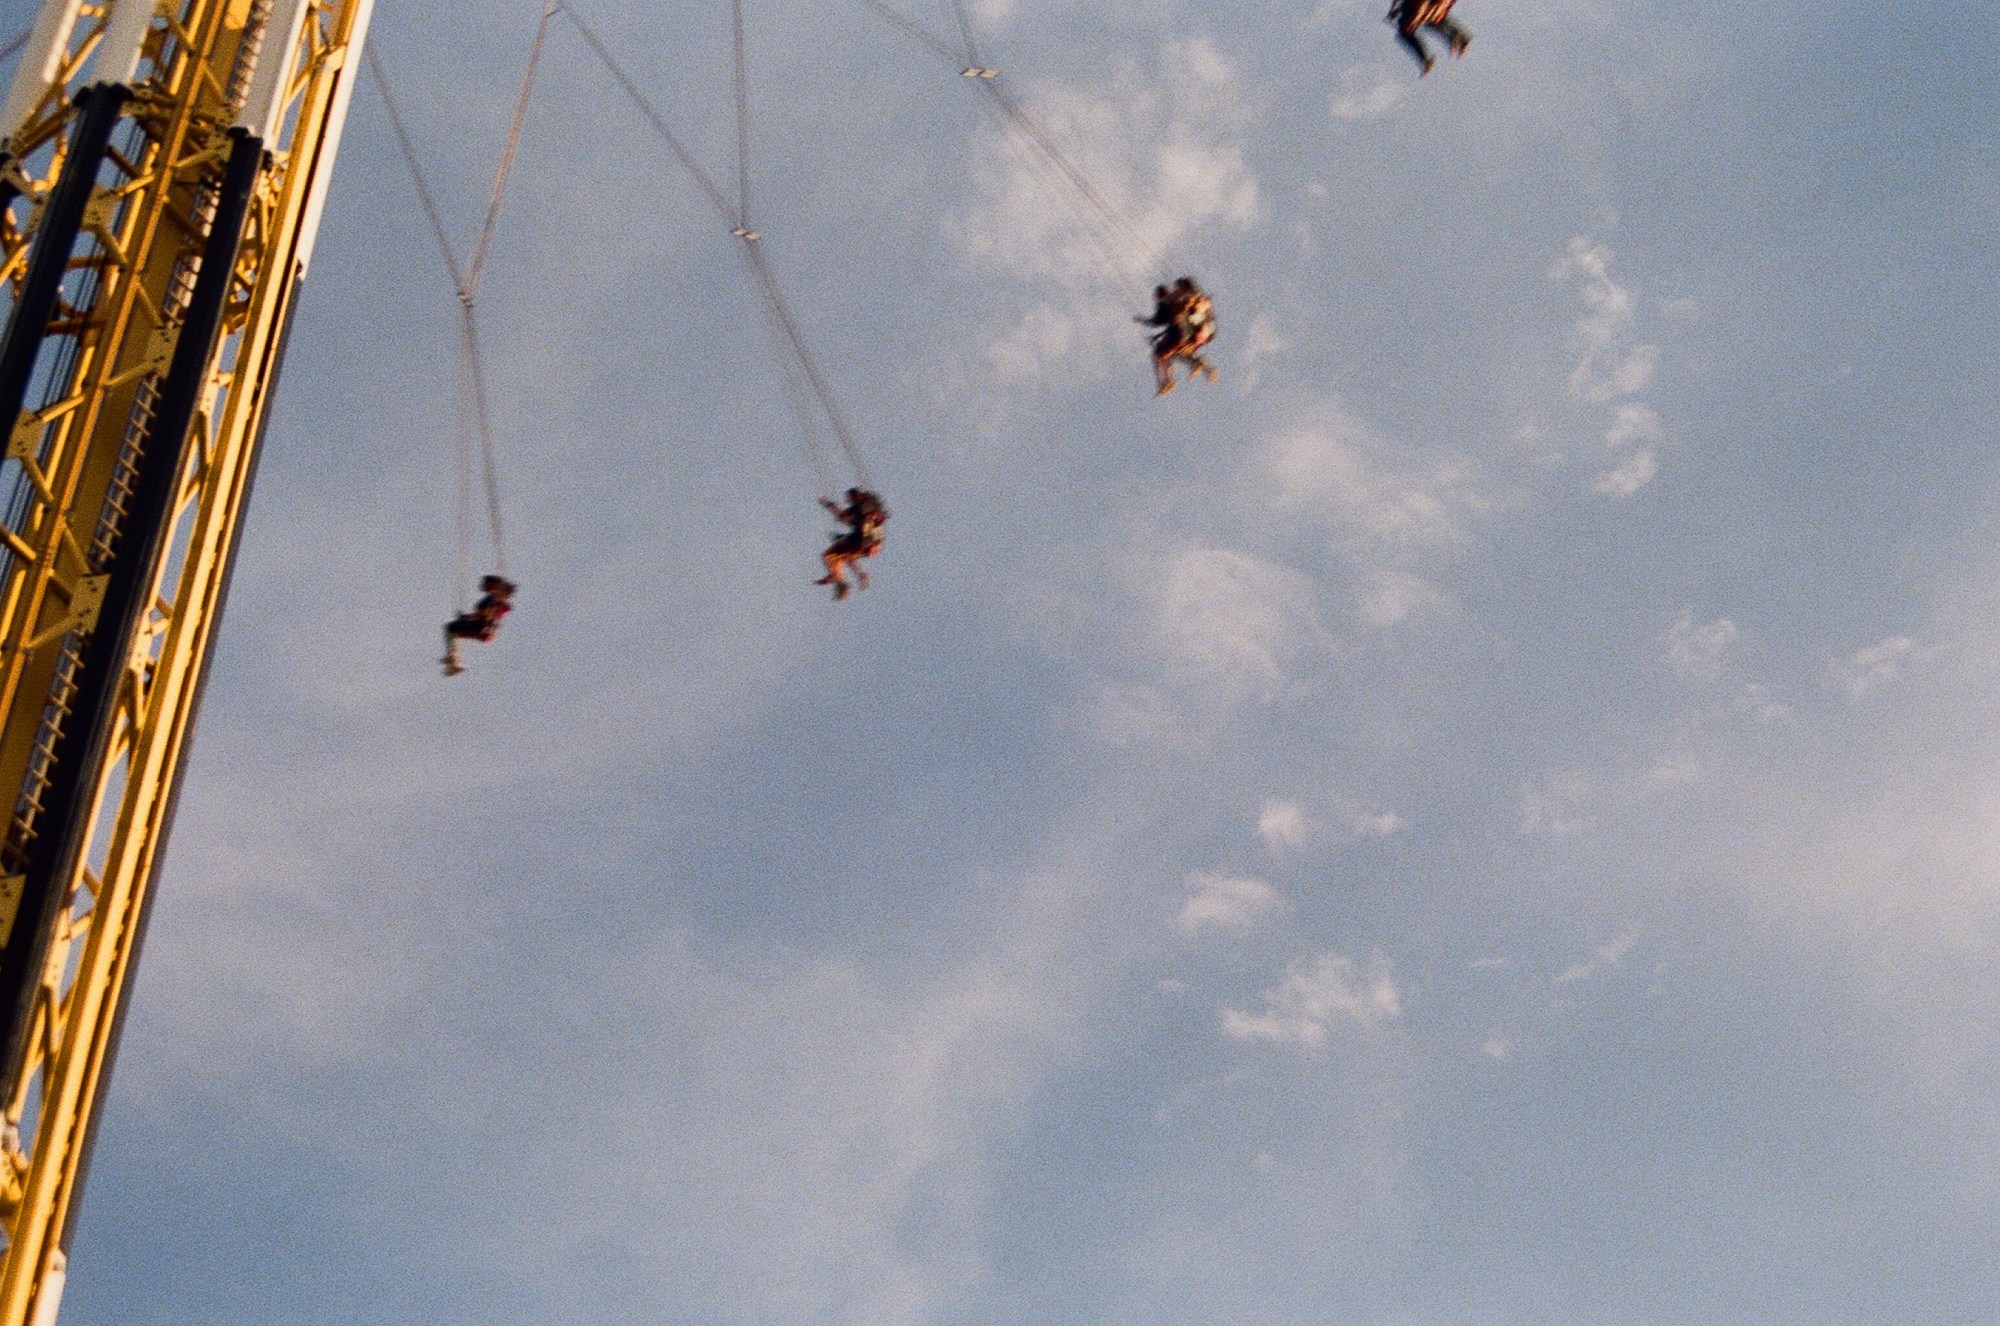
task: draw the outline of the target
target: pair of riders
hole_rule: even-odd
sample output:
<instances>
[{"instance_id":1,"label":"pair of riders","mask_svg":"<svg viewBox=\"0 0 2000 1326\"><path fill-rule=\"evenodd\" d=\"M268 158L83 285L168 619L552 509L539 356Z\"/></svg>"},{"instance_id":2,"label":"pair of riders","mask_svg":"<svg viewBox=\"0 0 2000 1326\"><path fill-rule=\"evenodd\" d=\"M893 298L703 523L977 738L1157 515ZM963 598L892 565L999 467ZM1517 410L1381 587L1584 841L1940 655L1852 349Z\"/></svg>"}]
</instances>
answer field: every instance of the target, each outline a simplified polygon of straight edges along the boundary
<instances>
[{"instance_id":1,"label":"pair of riders","mask_svg":"<svg viewBox=\"0 0 2000 1326\"><path fill-rule=\"evenodd\" d=\"M1212 382L1218 375L1199 352L1213 340L1217 328L1211 299L1190 277L1182 276L1172 286L1158 285L1154 291L1156 306L1152 316L1135 318L1141 325L1160 328L1151 338L1158 394L1165 395L1175 388L1174 362L1184 360L1189 364L1189 381L1199 374Z\"/></svg>"},{"instance_id":2,"label":"pair of riders","mask_svg":"<svg viewBox=\"0 0 2000 1326\"><path fill-rule=\"evenodd\" d=\"M883 529L889 514L880 495L866 488L850 486L841 502L821 497L821 504L848 528L835 535L822 556L827 574L813 583L833 587L835 601L843 600L852 590L867 588L869 581L861 562L880 553L884 545ZM851 586L845 575L851 569L856 580Z\"/></svg>"},{"instance_id":3,"label":"pair of riders","mask_svg":"<svg viewBox=\"0 0 2000 1326\"><path fill-rule=\"evenodd\" d=\"M1182 277L1171 286L1156 286L1153 317L1136 320L1161 329L1152 337L1159 394L1171 391L1175 383L1172 363L1181 358L1190 364L1190 376L1201 374L1213 381L1217 373L1199 353L1215 336L1216 327L1211 298L1190 277ZM843 501L821 498L821 504L847 528L836 534L821 556L827 573L813 583L832 587L835 601L843 600L854 590L867 588L869 581L863 562L883 551L884 529L889 514L881 495L857 485L846 490Z\"/></svg>"},{"instance_id":4,"label":"pair of riders","mask_svg":"<svg viewBox=\"0 0 2000 1326\"><path fill-rule=\"evenodd\" d=\"M1396 27L1398 41L1410 51L1420 66L1420 77L1429 74L1437 61L1426 49L1419 37L1421 30L1429 29L1442 35L1448 43L1450 54L1455 58L1463 55L1471 42L1471 35L1449 15L1457 0L1393 0L1385 20Z\"/></svg>"}]
</instances>

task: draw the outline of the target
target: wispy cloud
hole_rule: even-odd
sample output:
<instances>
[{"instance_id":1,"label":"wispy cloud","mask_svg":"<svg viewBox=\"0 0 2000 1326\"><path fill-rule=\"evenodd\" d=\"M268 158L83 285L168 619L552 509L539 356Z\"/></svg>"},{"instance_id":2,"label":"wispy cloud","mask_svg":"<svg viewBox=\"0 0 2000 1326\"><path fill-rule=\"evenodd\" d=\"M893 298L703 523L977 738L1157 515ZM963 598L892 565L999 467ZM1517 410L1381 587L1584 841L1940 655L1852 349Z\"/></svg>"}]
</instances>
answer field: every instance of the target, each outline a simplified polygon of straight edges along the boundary
<instances>
[{"instance_id":1,"label":"wispy cloud","mask_svg":"<svg viewBox=\"0 0 2000 1326\"><path fill-rule=\"evenodd\" d=\"M1857 700L1888 685L1896 679L1909 664L1925 658L1926 650L1912 637L1900 635L1890 637L1858 651L1847 659L1828 664L1825 680L1827 686Z\"/></svg>"},{"instance_id":2,"label":"wispy cloud","mask_svg":"<svg viewBox=\"0 0 2000 1326\"><path fill-rule=\"evenodd\" d=\"M1587 832L1598 824L1596 808L1602 794L1598 783L1582 771L1572 770L1552 775L1535 784L1524 787L1520 793L1519 831L1523 836L1557 838L1571 837Z\"/></svg>"},{"instance_id":3,"label":"wispy cloud","mask_svg":"<svg viewBox=\"0 0 2000 1326\"><path fill-rule=\"evenodd\" d=\"M1492 510L1495 503L1484 490L1475 467L1463 458L1448 456L1423 457L1389 442L1336 400L1309 423L1279 433L1262 446L1258 474L1274 501L1282 505L1308 505L1346 547L1388 552L1460 544L1468 538L1472 521Z\"/></svg>"},{"instance_id":4,"label":"wispy cloud","mask_svg":"<svg viewBox=\"0 0 2000 1326\"><path fill-rule=\"evenodd\" d=\"M1184 935L1191 937L1211 928L1232 931L1247 931L1285 908L1285 900L1270 884L1255 878L1226 876L1208 872L1195 872L1188 877L1189 893L1175 920L1176 928Z\"/></svg>"},{"instance_id":5,"label":"wispy cloud","mask_svg":"<svg viewBox=\"0 0 2000 1326\"><path fill-rule=\"evenodd\" d=\"M1620 458L1613 469L1602 474L1593 485L1594 491L1607 496L1630 497L1657 475L1659 466L1659 445L1664 436L1660 416L1650 407L1633 400L1620 404L1604 439L1605 449Z\"/></svg>"},{"instance_id":6,"label":"wispy cloud","mask_svg":"<svg viewBox=\"0 0 2000 1326\"><path fill-rule=\"evenodd\" d=\"M1294 1046L1311 1051L1323 1046L1334 1029L1342 1025L1372 1031L1402 1018L1401 1000L1386 960L1377 957L1364 969L1345 956L1331 951L1292 963L1280 983L1263 994L1263 1010L1254 1013L1228 1007L1221 1012L1222 1030L1233 1039Z\"/></svg>"},{"instance_id":7,"label":"wispy cloud","mask_svg":"<svg viewBox=\"0 0 2000 1326\"><path fill-rule=\"evenodd\" d=\"M1367 64L1349 68L1341 74L1339 89L1330 101L1330 114L1335 121L1349 124L1364 123L1385 118L1401 107L1410 95L1415 84L1406 74L1400 77L1385 64Z\"/></svg>"},{"instance_id":8,"label":"wispy cloud","mask_svg":"<svg viewBox=\"0 0 2000 1326\"><path fill-rule=\"evenodd\" d=\"M1581 354L1567 380L1570 394L1590 404L1617 404L1602 441L1614 462L1593 481L1593 491L1614 498L1629 498L1657 476L1664 427L1656 411L1637 397L1652 384L1661 358L1658 346L1637 336L1638 302L1633 290L1612 276L1613 252L1601 243L1580 236L1571 240L1563 256L1551 267L1551 279L1577 282L1584 310L1571 329L1571 340Z\"/></svg>"},{"instance_id":9,"label":"wispy cloud","mask_svg":"<svg viewBox=\"0 0 2000 1326\"><path fill-rule=\"evenodd\" d=\"M1256 832L1269 850L1279 855L1319 842L1349 842L1362 839L1384 839L1406 831L1409 823L1394 811L1373 808L1337 797L1323 809L1315 810L1294 799L1274 799L1265 803L1259 814Z\"/></svg>"},{"instance_id":10,"label":"wispy cloud","mask_svg":"<svg viewBox=\"0 0 2000 1326\"><path fill-rule=\"evenodd\" d=\"M1578 281L1585 310L1574 326L1573 339L1583 353L1569 376L1570 391L1586 400L1601 403L1635 395L1649 386L1658 367L1659 347L1636 339L1637 301L1631 289L1612 277L1613 252L1601 243L1579 236L1571 240L1564 254L1551 268L1551 279Z\"/></svg>"},{"instance_id":11,"label":"wispy cloud","mask_svg":"<svg viewBox=\"0 0 2000 1326\"><path fill-rule=\"evenodd\" d=\"M1675 751L1638 766L1600 774L1582 768L1559 771L1523 786L1520 793L1518 831L1523 836L1556 839L1575 837L1596 830L1607 815L1625 812L1700 781L1705 773L1701 760L1686 751Z\"/></svg>"},{"instance_id":12,"label":"wispy cloud","mask_svg":"<svg viewBox=\"0 0 2000 1326\"><path fill-rule=\"evenodd\" d=\"M1704 686L1727 679L1723 689L1731 713L1764 724L1787 721L1794 717L1791 707L1774 696L1768 683L1743 678L1740 669L1730 663L1730 655L1743 634L1734 621L1725 616L1702 622L1692 608L1683 610L1658 638L1663 663L1673 674Z\"/></svg>"},{"instance_id":13,"label":"wispy cloud","mask_svg":"<svg viewBox=\"0 0 2000 1326\"><path fill-rule=\"evenodd\" d=\"M1233 357L1237 389L1246 394L1255 390L1261 381L1267 364L1285 355L1291 348L1290 340L1281 332L1275 319L1268 313L1258 312L1238 341Z\"/></svg>"},{"instance_id":14,"label":"wispy cloud","mask_svg":"<svg viewBox=\"0 0 2000 1326\"><path fill-rule=\"evenodd\" d=\"M1720 676L1724 654L1741 634L1734 622L1726 617L1699 624L1692 609L1685 609L1660 637L1664 658L1670 669L1681 677L1706 680Z\"/></svg>"},{"instance_id":15,"label":"wispy cloud","mask_svg":"<svg viewBox=\"0 0 2000 1326\"><path fill-rule=\"evenodd\" d=\"M1256 830L1259 837L1272 852L1302 847L1311 839L1318 827L1316 822L1302 804L1289 800L1273 800L1266 803L1259 814Z\"/></svg>"},{"instance_id":16,"label":"wispy cloud","mask_svg":"<svg viewBox=\"0 0 2000 1326\"><path fill-rule=\"evenodd\" d=\"M1639 933L1636 927L1628 925L1620 933L1596 948L1588 957L1565 968L1553 979L1556 985L1575 984L1619 968L1638 943Z\"/></svg>"},{"instance_id":17,"label":"wispy cloud","mask_svg":"<svg viewBox=\"0 0 2000 1326\"><path fill-rule=\"evenodd\" d=\"M1317 612L1317 585L1302 571L1237 550L1195 547L1175 555L1160 578L1154 597L1157 642L1183 671L1215 684L1227 698L1270 700L1283 688L1301 657L1329 641Z\"/></svg>"}]
</instances>

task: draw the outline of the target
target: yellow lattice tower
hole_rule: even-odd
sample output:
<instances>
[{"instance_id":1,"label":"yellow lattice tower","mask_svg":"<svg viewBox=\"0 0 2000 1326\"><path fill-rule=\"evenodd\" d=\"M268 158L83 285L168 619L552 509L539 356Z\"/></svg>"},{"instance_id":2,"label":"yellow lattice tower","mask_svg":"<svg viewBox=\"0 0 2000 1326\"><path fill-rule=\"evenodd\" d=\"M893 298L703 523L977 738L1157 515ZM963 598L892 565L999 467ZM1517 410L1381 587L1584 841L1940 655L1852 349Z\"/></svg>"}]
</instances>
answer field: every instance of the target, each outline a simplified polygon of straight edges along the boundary
<instances>
[{"instance_id":1,"label":"yellow lattice tower","mask_svg":"<svg viewBox=\"0 0 2000 1326\"><path fill-rule=\"evenodd\" d=\"M0 361L0 816L0 1233L0 1326L50 1326L59 1306L74 1219L274 389L353 84L373 0L44 0L0 119L0 278L12 300Z\"/></svg>"}]
</instances>

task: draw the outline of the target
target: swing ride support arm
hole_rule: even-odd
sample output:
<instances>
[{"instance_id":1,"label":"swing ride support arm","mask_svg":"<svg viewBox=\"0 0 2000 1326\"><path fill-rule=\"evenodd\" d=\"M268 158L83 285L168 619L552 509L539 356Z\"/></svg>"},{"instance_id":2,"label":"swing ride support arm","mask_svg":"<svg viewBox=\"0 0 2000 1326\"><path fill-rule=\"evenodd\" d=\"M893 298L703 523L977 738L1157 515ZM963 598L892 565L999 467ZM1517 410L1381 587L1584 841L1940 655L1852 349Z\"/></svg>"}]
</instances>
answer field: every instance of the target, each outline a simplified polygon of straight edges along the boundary
<instances>
[{"instance_id":1,"label":"swing ride support arm","mask_svg":"<svg viewBox=\"0 0 2000 1326\"><path fill-rule=\"evenodd\" d=\"M8 140L7 176L34 202L27 231L0 218L0 276L17 294L3 343L26 347L18 415L0 472L0 1240L0 1326L51 1326L59 1306L81 1190L196 717L282 352L333 164L373 0L119 0L94 7L48 54L49 86L8 100L32 105ZM93 162L75 93L113 87L121 97ZM63 178L82 179L80 221L67 236L50 227ZM41 309L20 298L31 272L57 271L62 296Z\"/></svg>"}]
</instances>

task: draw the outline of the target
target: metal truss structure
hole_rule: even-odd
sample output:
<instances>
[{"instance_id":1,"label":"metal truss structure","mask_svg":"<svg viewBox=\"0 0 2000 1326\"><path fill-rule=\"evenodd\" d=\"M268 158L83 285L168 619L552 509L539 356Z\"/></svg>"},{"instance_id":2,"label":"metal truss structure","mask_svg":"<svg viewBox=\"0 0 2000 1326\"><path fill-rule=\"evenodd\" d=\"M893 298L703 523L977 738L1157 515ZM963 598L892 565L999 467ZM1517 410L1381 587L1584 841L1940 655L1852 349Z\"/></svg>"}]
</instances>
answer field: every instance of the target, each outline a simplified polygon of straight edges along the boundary
<instances>
[{"instance_id":1,"label":"metal truss structure","mask_svg":"<svg viewBox=\"0 0 2000 1326\"><path fill-rule=\"evenodd\" d=\"M51 1326L60 1304L72 1230L275 386L359 62L373 0L44 0L0 117L0 298L12 298L0 359L0 907L0 1326Z\"/></svg>"}]
</instances>

